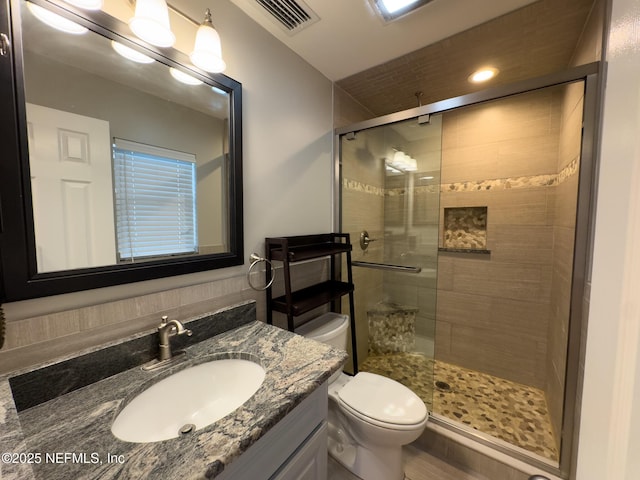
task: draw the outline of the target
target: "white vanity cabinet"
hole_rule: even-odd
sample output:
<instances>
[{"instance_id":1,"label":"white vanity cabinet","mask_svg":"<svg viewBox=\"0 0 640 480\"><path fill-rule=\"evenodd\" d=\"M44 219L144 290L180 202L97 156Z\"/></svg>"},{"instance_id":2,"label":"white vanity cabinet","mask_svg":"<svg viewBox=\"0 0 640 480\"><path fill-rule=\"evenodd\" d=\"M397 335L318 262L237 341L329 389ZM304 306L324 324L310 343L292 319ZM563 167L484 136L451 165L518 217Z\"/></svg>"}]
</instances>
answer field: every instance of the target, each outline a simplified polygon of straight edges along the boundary
<instances>
[{"instance_id":1,"label":"white vanity cabinet","mask_svg":"<svg viewBox=\"0 0 640 480\"><path fill-rule=\"evenodd\" d=\"M327 423L325 421L287 461L270 480L325 480L327 476Z\"/></svg>"},{"instance_id":2,"label":"white vanity cabinet","mask_svg":"<svg viewBox=\"0 0 640 480\"><path fill-rule=\"evenodd\" d=\"M328 386L325 382L244 453L229 465L215 480L327 480L327 420Z\"/></svg>"}]
</instances>

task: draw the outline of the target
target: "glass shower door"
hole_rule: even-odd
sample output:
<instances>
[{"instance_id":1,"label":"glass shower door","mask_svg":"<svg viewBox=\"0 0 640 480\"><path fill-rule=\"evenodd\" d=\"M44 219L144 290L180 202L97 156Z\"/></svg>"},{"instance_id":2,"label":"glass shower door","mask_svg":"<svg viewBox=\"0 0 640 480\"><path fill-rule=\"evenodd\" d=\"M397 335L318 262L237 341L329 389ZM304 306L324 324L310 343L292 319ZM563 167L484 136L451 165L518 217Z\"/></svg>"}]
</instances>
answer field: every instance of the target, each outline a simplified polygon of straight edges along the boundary
<instances>
[{"instance_id":1,"label":"glass shower door","mask_svg":"<svg viewBox=\"0 0 640 480\"><path fill-rule=\"evenodd\" d=\"M439 210L439 202L442 124L440 115L432 115L427 123L416 118L360 131L341 137L341 231L350 234L354 245L353 262L359 370L381 374L405 384L421 397L430 409L432 404Z\"/></svg>"}]
</instances>

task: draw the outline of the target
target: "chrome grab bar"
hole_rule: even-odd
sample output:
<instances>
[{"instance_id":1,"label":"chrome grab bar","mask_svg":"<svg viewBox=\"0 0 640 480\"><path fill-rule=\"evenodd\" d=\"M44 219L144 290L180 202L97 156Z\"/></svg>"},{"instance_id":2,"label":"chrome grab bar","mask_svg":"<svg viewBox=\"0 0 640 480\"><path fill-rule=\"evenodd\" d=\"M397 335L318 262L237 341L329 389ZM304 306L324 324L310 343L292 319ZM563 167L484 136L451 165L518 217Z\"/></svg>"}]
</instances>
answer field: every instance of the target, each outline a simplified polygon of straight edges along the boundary
<instances>
[{"instance_id":1,"label":"chrome grab bar","mask_svg":"<svg viewBox=\"0 0 640 480\"><path fill-rule=\"evenodd\" d=\"M358 261L352 261L352 266L356 266L360 267L376 269L396 271L400 271L402 272L416 274L421 272L422 268L420 267L405 266L388 264Z\"/></svg>"}]
</instances>

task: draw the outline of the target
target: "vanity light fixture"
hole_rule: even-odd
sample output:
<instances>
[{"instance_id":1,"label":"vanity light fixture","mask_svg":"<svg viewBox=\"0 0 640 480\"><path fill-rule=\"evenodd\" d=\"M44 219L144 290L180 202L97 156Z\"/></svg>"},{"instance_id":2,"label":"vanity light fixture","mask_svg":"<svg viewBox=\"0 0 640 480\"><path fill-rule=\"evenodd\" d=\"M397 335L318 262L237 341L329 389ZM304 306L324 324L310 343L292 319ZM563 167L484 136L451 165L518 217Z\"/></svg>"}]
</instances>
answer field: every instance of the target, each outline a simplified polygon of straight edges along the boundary
<instances>
[{"instance_id":1,"label":"vanity light fixture","mask_svg":"<svg viewBox=\"0 0 640 480\"><path fill-rule=\"evenodd\" d=\"M165 0L136 0L135 11L134 17L129 21L129 25L134 34L142 40L150 44L160 47L171 47L175 42L175 36L170 27L169 16L169 10Z\"/></svg>"},{"instance_id":2,"label":"vanity light fixture","mask_svg":"<svg viewBox=\"0 0 640 480\"><path fill-rule=\"evenodd\" d=\"M203 82L188 74L182 71L172 67L171 66L170 71L171 75L177 80L185 84L190 85L201 85Z\"/></svg>"},{"instance_id":3,"label":"vanity light fixture","mask_svg":"<svg viewBox=\"0 0 640 480\"><path fill-rule=\"evenodd\" d=\"M153 63L154 59L134 49L124 45L112 39L111 43L112 47L117 53L126 58L134 62L146 64Z\"/></svg>"},{"instance_id":4,"label":"vanity light fixture","mask_svg":"<svg viewBox=\"0 0 640 480\"><path fill-rule=\"evenodd\" d=\"M205 13L205 17L196 34L194 49L190 56L192 63L197 67L207 72L218 73L225 70L226 64L222 58L221 44L219 35L212 23L211 12L207 7Z\"/></svg>"},{"instance_id":5,"label":"vanity light fixture","mask_svg":"<svg viewBox=\"0 0 640 480\"><path fill-rule=\"evenodd\" d=\"M169 10L180 16L198 27L196 34L193 51L190 55L190 59L195 66L207 72L218 73L226 70L226 64L223 59L220 37L213 24L210 9L206 9L203 22L199 23L176 8L170 5L164 0L128 0L135 5L135 16L130 20L129 25L134 34L146 42L159 47L171 47L175 42L175 36L171 30L169 19Z\"/></svg>"},{"instance_id":6,"label":"vanity light fixture","mask_svg":"<svg viewBox=\"0 0 640 480\"><path fill-rule=\"evenodd\" d=\"M78 35L86 33L88 29L72 21L31 2L27 2L27 6L28 8L34 16L44 23L58 30L68 33Z\"/></svg>"},{"instance_id":7,"label":"vanity light fixture","mask_svg":"<svg viewBox=\"0 0 640 480\"><path fill-rule=\"evenodd\" d=\"M100 10L103 5L103 0L64 0L68 3L75 6L83 9L92 10Z\"/></svg>"},{"instance_id":8,"label":"vanity light fixture","mask_svg":"<svg viewBox=\"0 0 640 480\"><path fill-rule=\"evenodd\" d=\"M388 170L399 172L410 172L417 171L417 161L402 151L396 149L391 162L386 162L387 171Z\"/></svg>"},{"instance_id":9,"label":"vanity light fixture","mask_svg":"<svg viewBox=\"0 0 640 480\"><path fill-rule=\"evenodd\" d=\"M484 67L472 73L468 78L468 81L472 83L481 83L487 81L496 76L500 71L496 68L492 67Z\"/></svg>"}]
</instances>

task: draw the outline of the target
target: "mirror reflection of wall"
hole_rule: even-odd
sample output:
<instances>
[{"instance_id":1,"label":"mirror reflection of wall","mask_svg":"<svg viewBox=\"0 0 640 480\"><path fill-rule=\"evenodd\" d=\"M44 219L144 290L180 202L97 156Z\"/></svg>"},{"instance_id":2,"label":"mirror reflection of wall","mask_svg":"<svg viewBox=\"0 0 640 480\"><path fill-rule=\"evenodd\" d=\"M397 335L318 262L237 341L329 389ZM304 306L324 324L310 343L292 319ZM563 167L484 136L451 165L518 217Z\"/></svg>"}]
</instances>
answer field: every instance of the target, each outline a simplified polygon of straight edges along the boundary
<instances>
[{"instance_id":1,"label":"mirror reflection of wall","mask_svg":"<svg viewBox=\"0 0 640 480\"><path fill-rule=\"evenodd\" d=\"M27 112L38 266L38 272L55 271L114 264L118 262L117 247L118 225L114 222L113 171L113 146L115 137L154 147L185 153L195 158L197 177L197 254L221 253L229 250L228 199L228 124L230 101L226 92L201 82L195 85L180 83L171 75L168 67L158 62L137 63L116 53L110 40L90 31L80 37L55 30L36 19L22 3L25 96L29 106Z\"/></svg>"}]
</instances>

